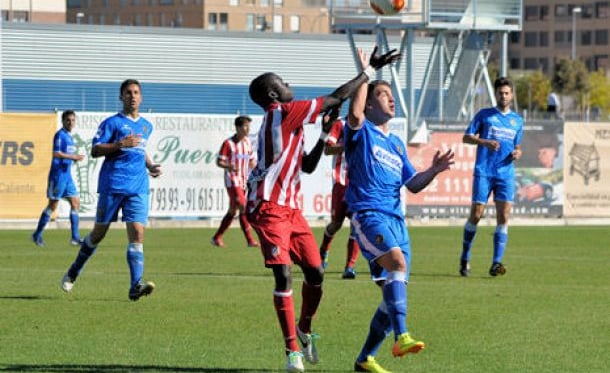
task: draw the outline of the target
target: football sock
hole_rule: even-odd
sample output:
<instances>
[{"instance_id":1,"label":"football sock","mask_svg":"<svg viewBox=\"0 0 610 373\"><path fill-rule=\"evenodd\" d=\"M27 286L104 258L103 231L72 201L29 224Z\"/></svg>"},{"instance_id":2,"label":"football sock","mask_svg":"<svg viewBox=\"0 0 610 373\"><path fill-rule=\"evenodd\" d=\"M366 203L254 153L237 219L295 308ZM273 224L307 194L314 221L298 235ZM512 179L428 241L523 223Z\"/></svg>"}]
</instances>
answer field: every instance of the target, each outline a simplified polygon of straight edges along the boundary
<instances>
[{"instance_id":1,"label":"football sock","mask_svg":"<svg viewBox=\"0 0 610 373\"><path fill-rule=\"evenodd\" d=\"M383 287L383 298L387 306L388 313L394 332L395 338L399 335L407 332L406 320L407 310L407 297L405 281L406 277L406 273L402 272L394 271L388 273L385 285Z\"/></svg>"},{"instance_id":2,"label":"football sock","mask_svg":"<svg viewBox=\"0 0 610 373\"><path fill-rule=\"evenodd\" d=\"M311 333L311 326L312 320L319 306L322 295L322 285L315 285L313 286L304 281L302 287L302 301L301 312L299 320L299 327L303 332L307 333Z\"/></svg>"},{"instance_id":3,"label":"football sock","mask_svg":"<svg viewBox=\"0 0 610 373\"><path fill-rule=\"evenodd\" d=\"M351 237L348 239L347 250L347 258L346 267L352 268L354 267L358 257L359 253L359 246L355 239Z\"/></svg>"},{"instance_id":4,"label":"football sock","mask_svg":"<svg viewBox=\"0 0 610 373\"><path fill-rule=\"evenodd\" d=\"M384 340L392 331L392 327L390 319L387 312L387 308L384 302L382 302L376 311L370 323L369 333L367 337L360 353L356 361L361 362L366 361L368 356L376 356L376 355Z\"/></svg>"},{"instance_id":5,"label":"football sock","mask_svg":"<svg viewBox=\"0 0 610 373\"><path fill-rule=\"evenodd\" d=\"M72 239L76 240L80 240L79 225L79 218L78 211L71 208L70 213L70 217L71 229Z\"/></svg>"},{"instance_id":6,"label":"football sock","mask_svg":"<svg viewBox=\"0 0 610 373\"><path fill-rule=\"evenodd\" d=\"M476 236L477 226L468 222L465 225L463 235L463 249L461 257L461 261L462 260L470 261L470 252L475 236Z\"/></svg>"},{"instance_id":7,"label":"football sock","mask_svg":"<svg viewBox=\"0 0 610 373\"><path fill-rule=\"evenodd\" d=\"M333 236L328 233L328 229L326 228L324 232L323 239L323 240L320 246L320 253L322 254L327 252L330 248L330 243L332 242L333 238Z\"/></svg>"},{"instance_id":8,"label":"football sock","mask_svg":"<svg viewBox=\"0 0 610 373\"><path fill-rule=\"evenodd\" d=\"M239 217L239 221L241 229L243 232L246 238L248 243L251 243L255 241L253 238L250 225L247 219L246 214L242 213L240 213Z\"/></svg>"},{"instance_id":9,"label":"football sock","mask_svg":"<svg viewBox=\"0 0 610 373\"><path fill-rule=\"evenodd\" d=\"M126 256L130 272L130 285L132 289L142 278L144 269L144 262L143 243L129 243Z\"/></svg>"},{"instance_id":10,"label":"football sock","mask_svg":"<svg viewBox=\"0 0 610 373\"><path fill-rule=\"evenodd\" d=\"M45 208L41 214L35 233L34 232L35 236L40 236L51 218L52 210L48 208Z\"/></svg>"},{"instance_id":11,"label":"football sock","mask_svg":"<svg viewBox=\"0 0 610 373\"><path fill-rule=\"evenodd\" d=\"M88 234L81 244L79 252L75 260L71 266L68 271L68 275L74 280L76 279L84 266L90 257L95 251L97 246L92 244L90 240L90 236Z\"/></svg>"},{"instance_id":12,"label":"football sock","mask_svg":"<svg viewBox=\"0 0 610 373\"><path fill-rule=\"evenodd\" d=\"M215 238L222 237L225 231L229 228L232 223L234 216L230 214L226 214L223 218L221 222L221 224L216 233L214 236Z\"/></svg>"},{"instance_id":13,"label":"football sock","mask_svg":"<svg viewBox=\"0 0 610 373\"><path fill-rule=\"evenodd\" d=\"M503 257L506 246L508 239L508 225L497 225L494 235L494 249L493 262L501 262Z\"/></svg>"},{"instance_id":14,"label":"football sock","mask_svg":"<svg viewBox=\"0 0 610 373\"><path fill-rule=\"evenodd\" d=\"M301 351L296 340L296 327L294 313L294 308L292 290L287 291L274 291L274 304L276 312L282 331L284 338L286 350L293 351Z\"/></svg>"}]
</instances>

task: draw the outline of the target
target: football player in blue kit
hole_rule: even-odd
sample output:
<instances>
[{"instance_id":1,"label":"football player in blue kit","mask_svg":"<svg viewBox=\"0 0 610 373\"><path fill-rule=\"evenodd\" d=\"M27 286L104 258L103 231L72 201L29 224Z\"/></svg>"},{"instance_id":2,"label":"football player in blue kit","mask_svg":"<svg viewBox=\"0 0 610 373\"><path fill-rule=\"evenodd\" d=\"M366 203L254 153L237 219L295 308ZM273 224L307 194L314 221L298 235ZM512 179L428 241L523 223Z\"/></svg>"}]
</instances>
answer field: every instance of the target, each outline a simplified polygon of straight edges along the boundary
<instances>
[{"instance_id":1,"label":"football player in blue kit","mask_svg":"<svg viewBox=\"0 0 610 373\"><path fill-rule=\"evenodd\" d=\"M71 132L76 123L76 116L74 111L68 109L62 113L62 128L54 134L51 166L48 178L48 185L47 190L48 204L40 216L36 230L32 234L31 239L37 246L44 247L45 245L42 234L44 229L50 220L52 214L56 211L60 199L66 199L70 203L71 245L80 245L79 218L80 198L71 174L71 167L73 162L84 160L84 155L76 154L76 147Z\"/></svg>"},{"instance_id":2,"label":"football player in blue kit","mask_svg":"<svg viewBox=\"0 0 610 373\"><path fill-rule=\"evenodd\" d=\"M494 87L497 106L480 110L475 116L466 130L463 139L464 143L477 145L477 152L474 170L472 192L472 202L469 217L464 227L462 252L460 260L460 274L465 277L470 274L470 254L478 224L483 214L488 199L493 191L496 212L496 227L493 239L493 255L492 264L489 270L491 276L504 275L507 268L501 263L508 240L508 221L515 193L515 176L514 161L522 156L521 145L523 126L523 119L510 108L513 98L513 89L511 81L506 78L502 77L495 80Z\"/></svg>"},{"instance_id":3,"label":"football player in blue kit","mask_svg":"<svg viewBox=\"0 0 610 373\"><path fill-rule=\"evenodd\" d=\"M123 105L122 111L104 120L100 125L92 141L91 156L105 158L99 175L98 188L99 196L94 228L84 239L77 257L60 282L62 290L67 292L71 291L75 281L84 266L106 234L111 223L117 220L119 210L122 210L122 220L126 222L126 227L128 236L127 259L131 279L128 295L129 299L134 301L151 293L155 287L154 283L142 280L144 268L144 254L143 250L144 228L148 219L149 197L149 175L155 177L161 174L160 165L153 164L146 152L146 146L153 129L152 123L139 115L139 108L142 101L141 85L137 80L127 79L120 86L120 99Z\"/></svg>"},{"instance_id":4,"label":"football player in blue kit","mask_svg":"<svg viewBox=\"0 0 610 373\"><path fill-rule=\"evenodd\" d=\"M363 255L367 259L373 279L382 289L382 301L371 321L368 336L354 366L355 371L382 373L388 372L376 362L375 357L386 336L393 332L395 342L392 349L393 356L401 357L408 353L416 353L425 347L423 342L415 340L408 332L406 320L407 312L407 282L409 277L411 258L410 242L400 198L401 187L405 186L415 194L426 187L438 173L448 170L453 163L454 153L450 150L443 154L438 150L434 156L431 167L418 173L408 159L405 145L401 139L390 132L389 122L395 115L395 103L390 85L387 81L377 80L362 84L351 100L347 125L344 130L345 146L345 155L348 163L350 180L347 187L346 198L349 210L353 213L351 223ZM358 50L360 61L369 79L373 76L373 69L367 65L375 64L375 50L369 62L362 51Z\"/></svg>"}]
</instances>

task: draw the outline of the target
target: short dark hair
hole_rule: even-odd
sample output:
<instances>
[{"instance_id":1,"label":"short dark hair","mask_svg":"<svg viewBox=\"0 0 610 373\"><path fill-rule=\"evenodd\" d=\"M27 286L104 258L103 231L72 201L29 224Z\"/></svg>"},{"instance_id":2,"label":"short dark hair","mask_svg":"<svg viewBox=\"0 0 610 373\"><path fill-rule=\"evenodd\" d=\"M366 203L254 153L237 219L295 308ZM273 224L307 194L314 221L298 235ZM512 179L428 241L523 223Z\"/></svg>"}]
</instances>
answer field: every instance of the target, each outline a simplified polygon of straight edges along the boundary
<instances>
[{"instance_id":1,"label":"short dark hair","mask_svg":"<svg viewBox=\"0 0 610 373\"><path fill-rule=\"evenodd\" d=\"M122 95L126 87L133 84L137 85L140 89L141 91L141 86L138 80L134 79L126 79L121 83L120 90L120 94Z\"/></svg>"},{"instance_id":2,"label":"short dark hair","mask_svg":"<svg viewBox=\"0 0 610 373\"><path fill-rule=\"evenodd\" d=\"M373 93L376 87L383 85L391 88L391 84L388 82L384 80L376 80L369 82L367 90L367 100L373 97Z\"/></svg>"},{"instance_id":3,"label":"short dark hair","mask_svg":"<svg viewBox=\"0 0 610 373\"><path fill-rule=\"evenodd\" d=\"M511 88L512 91L513 89L513 85L511 81L511 80L506 77L500 77L496 79L494 83L494 91L496 91L500 88L504 86L507 86Z\"/></svg>"},{"instance_id":4,"label":"short dark hair","mask_svg":"<svg viewBox=\"0 0 610 373\"><path fill-rule=\"evenodd\" d=\"M234 123L235 127L241 127L245 124L253 121L252 120L249 116L242 115L235 118Z\"/></svg>"},{"instance_id":5,"label":"short dark hair","mask_svg":"<svg viewBox=\"0 0 610 373\"><path fill-rule=\"evenodd\" d=\"M249 88L249 95L253 102L254 102L262 108L266 109L273 101L269 95L269 93L273 88L273 84L279 77L276 73L268 72L260 75L251 81Z\"/></svg>"},{"instance_id":6,"label":"short dark hair","mask_svg":"<svg viewBox=\"0 0 610 373\"><path fill-rule=\"evenodd\" d=\"M66 120L68 116L72 115L76 116L75 111L73 110L67 110L63 112L61 117L62 121L62 122Z\"/></svg>"}]
</instances>

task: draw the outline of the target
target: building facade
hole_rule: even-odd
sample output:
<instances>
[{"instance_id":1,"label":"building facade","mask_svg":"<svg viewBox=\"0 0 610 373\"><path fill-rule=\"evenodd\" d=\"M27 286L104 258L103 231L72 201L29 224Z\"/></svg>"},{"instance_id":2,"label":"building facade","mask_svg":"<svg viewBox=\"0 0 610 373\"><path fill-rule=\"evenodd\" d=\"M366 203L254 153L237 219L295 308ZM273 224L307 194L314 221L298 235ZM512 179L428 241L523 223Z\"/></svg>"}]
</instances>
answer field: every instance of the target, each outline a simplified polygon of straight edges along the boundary
<instances>
[{"instance_id":1,"label":"building facade","mask_svg":"<svg viewBox=\"0 0 610 373\"><path fill-rule=\"evenodd\" d=\"M546 73L551 73L555 67L555 62L562 58L574 58L582 60L590 71L602 69L607 71L610 67L610 45L609 41L610 25L610 1L592 1L538 0L524 0L523 27L522 32L512 32L509 37L509 63L511 69L528 70L535 70L540 69Z\"/></svg>"},{"instance_id":2,"label":"building facade","mask_svg":"<svg viewBox=\"0 0 610 373\"><path fill-rule=\"evenodd\" d=\"M324 0L67 0L66 22L96 25L148 26L203 29L213 31L265 32L286 33L329 33L329 13Z\"/></svg>"},{"instance_id":3,"label":"building facade","mask_svg":"<svg viewBox=\"0 0 610 373\"><path fill-rule=\"evenodd\" d=\"M2 22L16 22L21 23L25 22L34 23L65 23L66 11L66 2L58 0L0 0L0 7Z\"/></svg>"}]
</instances>

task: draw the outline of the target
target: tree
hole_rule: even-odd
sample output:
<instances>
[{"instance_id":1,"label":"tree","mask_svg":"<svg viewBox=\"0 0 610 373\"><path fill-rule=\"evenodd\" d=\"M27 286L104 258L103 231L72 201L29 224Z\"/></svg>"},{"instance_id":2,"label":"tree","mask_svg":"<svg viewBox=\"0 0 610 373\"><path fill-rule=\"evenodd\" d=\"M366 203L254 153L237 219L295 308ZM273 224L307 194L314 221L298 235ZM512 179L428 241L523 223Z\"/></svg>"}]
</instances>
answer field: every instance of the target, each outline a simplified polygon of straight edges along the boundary
<instances>
[{"instance_id":1,"label":"tree","mask_svg":"<svg viewBox=\"0 0 610 373\"><path fill-rule=\"evenodd\" d=\"M547 98L551 91L551 82L549 78L543 74L542 70L538 70L520 77L515 82L516 96L519 107L526 108L530 111L541 110L546 110Z\"/></svg>"},{"instance_id":2,"label":"tree","mask_svg":"<svg viewBox=\"0 0 610 373\"><path fill-rule=\"evenodd\" d=\"M586 98L587 107L592 109L595 111L599 110L598 114L601 114L610 112L610 78L608 78L603 70L598 70L598 71L591 73L588 78L590 89Z\"/></svg>"},{"instance_id":3,"label":"tree","mask_svg":"<svg viewBox=\"0 0 610 373\"><path fill-rule=\"evenodd\" d=\"M588 76L588 71L582 60L574 60L562 59L556 64L554 74L552 80L553 89L558 93L565 95L571 95L577 97L575 98L583 97L587 94L589 89ZM582 107L583 102L579 100L579 107Z\"/></svg>"}]
</instances>

